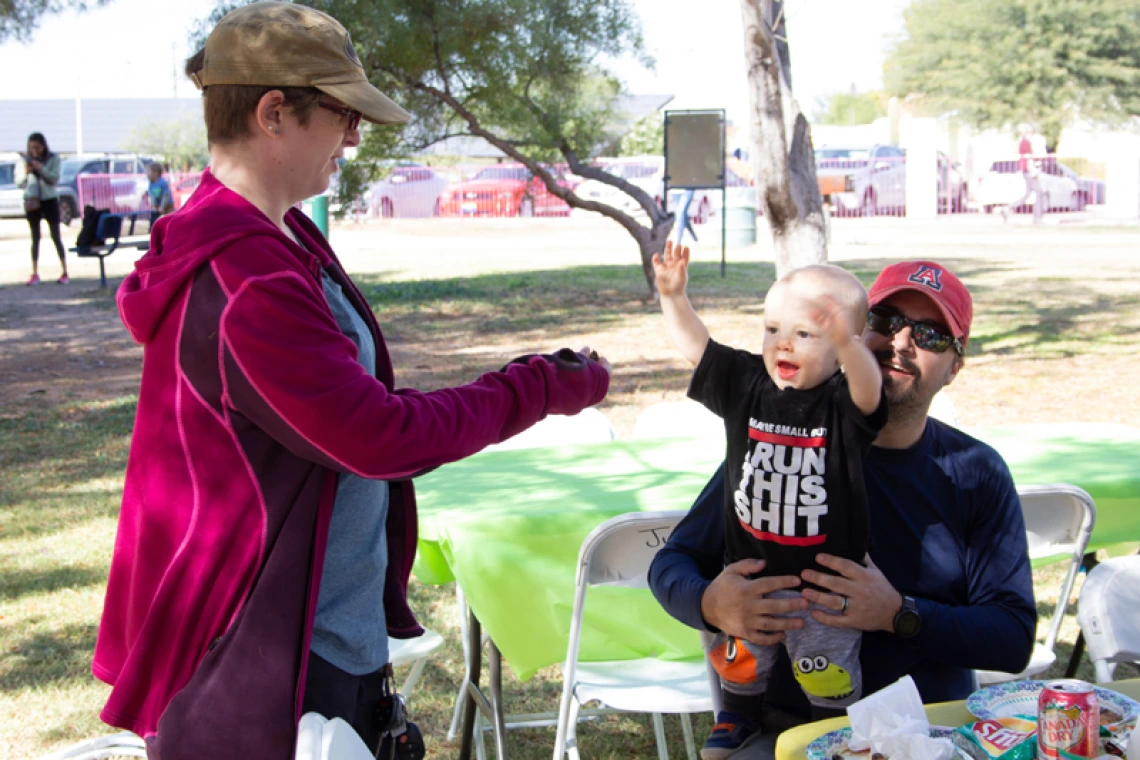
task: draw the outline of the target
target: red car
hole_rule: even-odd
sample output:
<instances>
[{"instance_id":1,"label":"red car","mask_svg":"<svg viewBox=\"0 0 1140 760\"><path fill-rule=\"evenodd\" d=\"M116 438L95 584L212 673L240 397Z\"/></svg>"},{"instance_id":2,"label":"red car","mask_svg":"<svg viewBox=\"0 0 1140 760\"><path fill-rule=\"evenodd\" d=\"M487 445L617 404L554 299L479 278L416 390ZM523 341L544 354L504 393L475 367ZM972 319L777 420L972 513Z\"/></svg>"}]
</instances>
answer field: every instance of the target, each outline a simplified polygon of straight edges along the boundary
<instances>
[{"instance_id":1,"label":"red car","mask_svg":"<svg viewBox=\"0 0 1140 760\"><path fill-rule=\"evenodd\" d=\"M191 173L177 173L167 174L166 177L171 186L171 192L174 205L176 210L181 208L197 188L200 184L202 172L193 172Z\"/></svg>"},{"instance_id":2,"label":"red car","mask_svg":"<svg viewBox=\"0 0 1140 760\"><path fill-rule=\"evenodd\" d=\"M444 216L492 216L497 217L512 216L529 217L539 215L568 215L570 209L566 203L549 192L544 183L521 164L501 164L481 169L473 179L448 187L439 197L440 214ZM571 189L571 185L557 169L550 169L554 174L559 185Z\"/></svg>"}]
</instances>

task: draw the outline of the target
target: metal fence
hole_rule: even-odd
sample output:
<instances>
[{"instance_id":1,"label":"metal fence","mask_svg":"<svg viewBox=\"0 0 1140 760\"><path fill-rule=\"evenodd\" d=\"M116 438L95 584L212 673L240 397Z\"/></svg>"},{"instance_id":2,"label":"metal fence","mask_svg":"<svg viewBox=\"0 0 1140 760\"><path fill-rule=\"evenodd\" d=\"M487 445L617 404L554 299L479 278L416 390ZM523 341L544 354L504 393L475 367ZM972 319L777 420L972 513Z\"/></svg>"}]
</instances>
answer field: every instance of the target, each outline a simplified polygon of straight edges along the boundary
<instances>
[{"instance_id":1,"label":"metal fence","mask_svg":"<svg viewBox=\"0 0 1140 760\"><path fill-rule=\"evenodd\" d=\"M346 215L351 218L499 218L544 216L567 217L572 209L520 164L464 164L447 167L416 165L396 166L386 179L370 184ZM817 160L817 177L821 194L835 217L903 217L906 212L906 156L862 156L850 158L824 158ZM938 214L992 212L1009 206L1025 196L1025 180L1018 157L995 161L971 178L958 163L939 153L937 174ZM1078 157L1048 156L1034 159L1048 213L1078 211L1106 202L1105 165ZM91 174L78 177L79 204L125 213L149 210L145 195L149 180L143 174ZM663 190L663 162L658 156L641 159L619 159L602 167L643 189L657 202L675 211L683 190ZM561 186L574 190L583 199L605 203L635 215L645 213L631 197L608 184L571 175L565 166L552 166L551 170ZM689 208L690 220L695 226L718 221L723 210L719 191L697 191ZM727 207L759 207L756 190L750 181L729 167L726 178ZM164 174L171 187L175 208L180 208L199 185L201 172ZM1032 194L1010 210L1030 212L1037 199Z\"/></svg>"},{"instance_id":2,"label":"metal fence","mask_svg":"<svg viewBox=\"0 0 1140 760\"><path fill-rule=\"evenodd\" d=\"M375 218L489 217L569 216L570 208L564 201L549 191L541 180L531 174L524 166L513 164L493 165L459 165L448 167L431 167L419 165L395 167L386 179L370 184L357 206ZM570 174L564 166L549 167L559 185L572 190L581 183L581 179Z\"/></svg>"},{"instance_id":3,"label":"metal fence","mask_svg":"<svg viewBox=\"0 0 1140 760\"><path fill-rule=\"evenodd\" d=\"M869 150L836 150L827 152L816 160L817 179L823 201L830 206L833 217L903 216L905 212L906 182L905 158L900 155L875 155Z\"/></svg>"},{"instance_id":4,"label":"metal fence","mask_svg":"<svg viewBox=\"0 0 1140 760\"><path fill-rule=\"evenodd\" d=\"M1090 206L1101 205L1106 202L1105 168L1104 164L1077 157L1059 157L1050 155L1041 157L1027 156L994 161L983 175L978 177L973 195L976 205L985 213L1008 209L1016 213L1031 213L1038 202L1043 203L1043 213L1072 212L1083 211ZM1040 188L1040 200L1034 186L1034 181Z\"/></svg>"},{"instance_id":5,"label":"metal fence","mask_svg":"<svg viewBox=\"0 0 1140 760\"><path fill-rule=\"evenodd\" d=\"M477 217L490 218L548 216L570 216L571 207L549 191L543 183L520 164L433 166L397 166L386 179L371 184L353 209L346 209L346 216L382 218ZM670 189L666 199L663 158L652 157L602 160L596 165L644 190L657 204L675 208L682 190ZM645 213L632 197L610 185L574 175L564 166L549 167L559 185L573 191L582 199L607 204L634 215ZM690 207L690 218L694 224L704 224L717 217L721 204L720 191L698 191ZM728 205L758 207L755 190L747 180L728 168L726 176Z\"/></svg>"},{"instance_id":6,"label":"metal fence","mask_svg":"<svg viewBox=\"0 0 1140 760\"><path fill-rule=\"evenodd\" d=\"M149 204L146 195L150 179L144 174L84 174L77 177L77 193L80 210L88 205L98 209L106 209L114 213L145 213L149 211ZM163 175L170 185L175 208L179 209L200 182L202 172L182 173L170 172Z\"/></svg>"}]
</instances>

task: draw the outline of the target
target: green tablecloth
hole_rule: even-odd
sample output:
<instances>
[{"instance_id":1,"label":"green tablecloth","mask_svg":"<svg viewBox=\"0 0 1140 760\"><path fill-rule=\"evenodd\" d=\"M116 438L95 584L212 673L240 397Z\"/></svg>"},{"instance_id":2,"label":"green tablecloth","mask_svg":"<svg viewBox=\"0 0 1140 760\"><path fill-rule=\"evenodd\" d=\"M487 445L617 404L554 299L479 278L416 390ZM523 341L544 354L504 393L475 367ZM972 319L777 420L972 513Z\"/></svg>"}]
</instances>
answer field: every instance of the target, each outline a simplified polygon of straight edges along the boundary
<instances>
[{"instance_id":1,"label":"green tablecloth","mask_svg":"<svg viewBox=\"0 0 1140 760\"><path fill-rule=\"evenodd\" d=\"M1072 423L1064 424L990 426L964 429L968 433L993 446L1005 458L1017 485L1065 483L1082 487L1094 499L1097 509L1096 522L1088 551L1111 547L1126 542L1140 541L1140 429L1125 425L1113 424Z\"/></svg>"},{"instance_id":2,"label":"green tablecloth","mask_svg":"<svg viewBox=\"0 0 1140 760\"><path fill-rule=\"evenodd\" d=\"M471 607L520 679L565 658L573 598L576 560L582 539L597 525L610 517L632 511L688 509L724 455L720 447L687 439L657 439L485 453L439 469L417 480L421 533L415 573L422 582L443 583L458 579ZM968 431L994 446L1005 457L1018 485L1065 482L1085 488L1097 502L1098 518L1093 540L1096 547L1140 539L1140 431L1124 425L1070 425L982 427ZM581 653L582 660L619 659L653 655L671 659L699 654L697 634L666 615L648 592L600 587L588 592Z\"/></svg>"},{"instance_id":3,"label":"green tablecloth","mask_svg":"<svg viewBox=\"0 0 1140 760\"><path fill-rule=\"evenodd\" d=\"M581 542L595 526L616 515L634 511L687 510L724 455L719 445L696 445L686 438L649 441L629 441L485 453L442 468L416 481L421 523L420 551L415 572L424 582L444 582L453 576L462 587L470 606L520 679L529 678L537 669L565 659L573 602L576 562ZM583 660L626 659L655 654L667 659L692 656L700 652L697 633L669 617L646 590L596 587L587 596L581 654Z\"/></svg>"}]
</instances>

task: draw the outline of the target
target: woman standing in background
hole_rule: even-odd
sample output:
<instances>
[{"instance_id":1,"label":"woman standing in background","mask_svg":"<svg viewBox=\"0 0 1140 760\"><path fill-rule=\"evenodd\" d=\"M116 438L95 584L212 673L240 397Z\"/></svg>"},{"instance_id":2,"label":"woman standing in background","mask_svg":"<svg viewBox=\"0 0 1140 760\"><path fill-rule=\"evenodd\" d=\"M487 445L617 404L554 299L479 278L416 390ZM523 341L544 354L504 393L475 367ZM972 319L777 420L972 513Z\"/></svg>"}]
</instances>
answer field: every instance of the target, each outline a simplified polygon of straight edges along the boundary
<instances>
[{"instance_id":1,"label":"woman standing in background","mask_svg":"<svg viewBox=\"0 0 1140 760\"><path fill-rule=\"evenodd\" d=\"M31 232L31 242L32 274L26 285L34 285L40 282L38 267L41 219L46 221L61 264L62 274L58 280L61 285L69 281L64 248L60 236L60 218L59 203L56 185L60 175L60 160L57 154L50 151L43 133L35 132L29 135L27 143L27 153L23 154L27 169L27 182L24 193L25 213Z\"/></svg>"}]
</instances>

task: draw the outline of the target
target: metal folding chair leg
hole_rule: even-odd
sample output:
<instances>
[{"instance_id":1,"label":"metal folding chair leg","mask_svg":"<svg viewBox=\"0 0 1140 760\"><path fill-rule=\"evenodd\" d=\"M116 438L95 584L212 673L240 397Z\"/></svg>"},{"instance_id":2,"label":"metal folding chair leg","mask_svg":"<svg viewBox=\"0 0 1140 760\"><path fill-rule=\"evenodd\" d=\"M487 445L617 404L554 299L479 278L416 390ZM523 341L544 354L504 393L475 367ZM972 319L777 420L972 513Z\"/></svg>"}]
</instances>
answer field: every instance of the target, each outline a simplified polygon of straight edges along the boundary
<instances>
[{"instance_id":1,"label":"metal folding chair leg","mask_svg":"<svg viewBox=\"0 0 1140 760\"><path fill-rule=\"evenodd\" d=\"M689 713L682 713L680 717L682 721L682 728L688 760L697 760L697 754L695 746L693 730L691 722L691 717Z\"/></svg>"},{"instance_id":2,"label":"metal folding chair leg","mask_svg":"<svg viewBox=\"0 0 1140 760\"><path fill-rule=\"evenodd\" d=\"M452 719L447 736L447 741L453 741L458 733L460 725L466 694L466 684L470 679L471 675L467 664L470 660L468 634L467 607L462 589L456 580L456 599L458 611L460 618L460 626L465 672L463 681L456 695ZM481 756L478 760L484 760Z\"/></svg>"},{"instance_id":3,"label":"metal folding chair leg","mask_svg":"<svg viewBox=\"0 0 1140 760\"><path fill-rule=\"evenodd\" d=\"M466 694L466 685L470 680L470 672L467 665L471 656L468 632L468 618L469 612L463 590L456 581L456 599L460 622L461 639L465 666L464 680L456 695L452 719L447 736L447 741L453 741L459 734ZM480 637L480 647L484 646L490 638L484 632ZM477 751L482 752L482 745L478 744ZM479 754L479 760L483 760L483 755Z\"/></svg>"},{"instance_id":4,"label":"metal folding chair leg","mask_svg":"<svg viewBox=\"0 0 1140 760\"><path fill-rule=\"evenodd\" d=\"M474 736L476 760L486 760L485 733L488 729L485 724L481 713L477 713L475 720L475 736Z\"/></svg>"},{"instance_id":5,"label":"metal folding chair leg","mask_svg":"<svg viewBox=\"0 0 1140 760\"><path fill-rule=\"evenodd\" d=\"M581 706L577 699L572 699L569 710L569 719L566 728L566 738L565 755L571 760L581 760L577 746L577 742L576 731L578 724Z\"/></svg>"},{"instance_id":6,"label":"metal folding chair leg","mask_svg":"<svg viewBox=\"0 0 1140 760\"><path fill-rule=\"evenodd\" d=\"M652 713L652 719L657 749L658 760L668 760L668 751L664 732L663 717L660 713Z\"/></svg>"},{"instance_id":7,"label":"metal folding chair leg","mask_svg":"<svg viewBox=\"0 0 1140 760\"><path fill-rule=\"evenodd\" d=\"M482 627L474 614L469 612L468 632L469 656L467 661L469 677L463 684L465 709L461 735L460 760L471 760L472 743L476 741L476 752L483 741L480 723L480 713L492 723L497 760L507 760L507 752L505 744L505 730L502 700L501 677L502 657L493 640L488 647L490 688L491 698L487 698L480 688Z\"/></svg>"},{"instance_id":8,"label":"metal folding chair leg","mask_svg":"<svg viewBox=\"0 0 1140 760\"><path fill-rule=\"evenodd\" d=\"M416 660L401 687L400 693L409 698L415 686L418 682L426 665L426 658Z\"/></svg>"},{"instance_id":9,"label":"metal folding chair leg","mask_svg":"<svg viewBox=\"0 0 1140 760\"><path fill-rule=\"evenodd\" d=\"M490 679L492 718L497 760L507 760L507 751L505 746L506 736L506 729L504 723L504 712L501 687L502 681L501 671L502 665L502 657L492 641L489 646L489 675Z\"/></svg>"}]
</instances>

